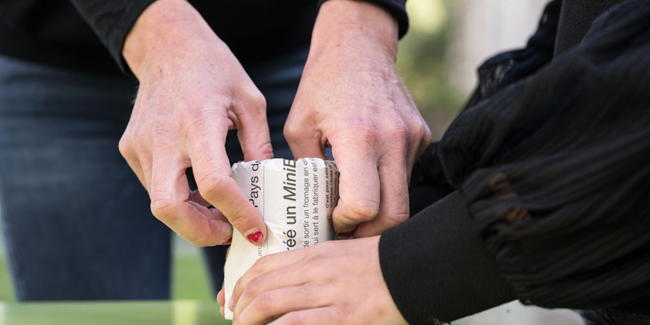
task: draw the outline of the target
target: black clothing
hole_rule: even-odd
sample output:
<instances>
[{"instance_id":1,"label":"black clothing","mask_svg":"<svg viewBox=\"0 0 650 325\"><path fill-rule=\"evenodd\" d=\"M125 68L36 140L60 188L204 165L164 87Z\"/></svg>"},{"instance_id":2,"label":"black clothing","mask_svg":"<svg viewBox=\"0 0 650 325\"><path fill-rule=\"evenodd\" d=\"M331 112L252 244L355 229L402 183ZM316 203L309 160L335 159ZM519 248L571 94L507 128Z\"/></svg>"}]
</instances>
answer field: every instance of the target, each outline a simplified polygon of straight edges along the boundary
<instances>
[{"instance_id":1,"label":"black clothing","mask_svg":"<svg viewBox=\"0 0 650 325\"><path fill-rule=\"evenodd\" d=\"M592 309L612 324L650 324L650 163L650 7L647 0L626 0L612 7L598 17L578 44L554 57L548 55L556 51L548 44L564 44L562 32L545 23L559 21L561 4L557 0L547 7L540 29L530 41L526 50L506 53L487 61L480 69L480 84L468 107L454 121L429 159L438 159L438 164L429 164L430 170L418 173L432 185L455 188L457 192L428 208L400 226L387 230L381 238L379 251L382 271L391 294L402 314L410 324L436 324L457 319L516 298L527 304L549 307ZM556 29L558 42L552 39Z\"/></svg>"},{"instance_id":2,"label":"black clothing","mask_svg":"<svg viewBox=\"0 0 650 325\"><path fill-rule=\"evenodd\" d=\"M562 3L562 9L558 29L558 37L555 46L555 55L559 54L576 45L581 41L586 34L595 18L622 0L601 0L597 1L587 0L564 0Z\"/></svg>"},{"instance_id":3,"label":"black clothing","mask_svg":"<svg viewBox=\"0 0 650 325\"><path fill-rule=\"evenodd\" d=\"M124 41L133 24L142 12L153 0L0 0L0 53L8 56L70 69L107 74L120 74L119 69L111 62L110 55L124 71L129 71L121 56ZM191 4L198 10L220 38L226 43L244 66L254 64L308 47L319 3L326 0L287 0L279 1L251 0L192 0ZM397 17L400 23L400 35L404 34L408 26L405 8L405 0L368 0L383 6ZM108 48L108 53L102 43Z\"/></svg>"}]
</instances>

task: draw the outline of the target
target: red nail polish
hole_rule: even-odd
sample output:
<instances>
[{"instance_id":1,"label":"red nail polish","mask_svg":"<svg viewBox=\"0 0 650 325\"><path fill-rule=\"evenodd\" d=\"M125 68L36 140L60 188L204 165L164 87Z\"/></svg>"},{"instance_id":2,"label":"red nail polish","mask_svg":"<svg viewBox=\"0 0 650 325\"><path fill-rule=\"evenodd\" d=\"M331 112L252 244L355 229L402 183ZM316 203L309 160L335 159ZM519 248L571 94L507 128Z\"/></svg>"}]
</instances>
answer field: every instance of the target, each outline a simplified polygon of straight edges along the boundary
<instances>
[{"instance_id":1,"label":"red nail polish","mask_svg":"<svg viewBox=\"0 0 650 325\"><path fill-rule=\"evenodd\" d=\"M255 244L264 237L261 231L257 231L246 236L246 237L250 242Z\"/></svg>"},{"instance_id":2,"label":"red nail polish","mask_svg":"<svg viewBox=\"0 0 650 325\"><path fill-rule=\"evenodd\" d=\"M228 245L232 243L232 237L230 238L226 241L221 244L222 245Z\"/></svg>"},{"instance_id":3,"label":"red nail polish","mask_svg":"<svg viewBox=\"0 0 650 325\"><path fill-rule=\"evenodd\" d=\"M339 239L346 239L351 237L352 236L352 232L348 231L340 231L342 232L338 232L337 235Z\"/></svg>"}]
</instances>

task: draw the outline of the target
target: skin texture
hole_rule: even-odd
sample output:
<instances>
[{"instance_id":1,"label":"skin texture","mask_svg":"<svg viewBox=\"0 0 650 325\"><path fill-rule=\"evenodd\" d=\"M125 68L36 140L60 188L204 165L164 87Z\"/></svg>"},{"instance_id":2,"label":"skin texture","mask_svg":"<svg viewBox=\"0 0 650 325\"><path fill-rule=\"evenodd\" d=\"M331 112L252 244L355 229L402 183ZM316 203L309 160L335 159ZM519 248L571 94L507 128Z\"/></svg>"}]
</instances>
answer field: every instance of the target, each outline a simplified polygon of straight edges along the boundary
<instances>
[{"instance_id":1,"label":"skin texture","mask_svg":"<svg viewBox=\"0 0 650 325\"><path fill-rule=\"evenodd\" d=\"M126 39L123 55L140 84L131 119L120 142L120 151L150 194L153 214L185 239L199 246L211 246L227 242L232 235L232 225L257 245L264 241L266 229L260 216L231 178L229 162L224 147L227 130L236 128L247 161L273 158L265 111L265 100L231 52L190 4L183 0L158 0L148 7L139 18ZM285 135L295 157L325 157L325 147L331 147L340 172L340 200L333 214L333 226L341 238L373 236L404 221L408 216L407 184L415 158L430 142L431 135L399 77L395 66L398 27L395 19L381 7L361 1L332 0L322 4L314 30L309 58L285 128ZM192 166L198 186L198 192L190 193L185 173Z\"/></svg>"},{"instance_id":2,"label":"skin texture","mask_svg":"<svg viewBox=\"0 0 650 325\"><path fill-rule=\"evenodd\" d=\"M408 181L416 156L424 150L431 140L430 131L411 99L397 72L395 64L397 51L398 29L397 22L388 12L373 4L360 1L331 0L322 4L314 30L310 53L297 94L285 127L285 135L295 157L325 157L325 148L330 146L340 172L340 199L333 213L333 227L340 238L373 236L408 219Z\"/></svg>"},{"instance_id":3,"label":"skin texture","mask_svg":"<svg viewBox=\"0 0 650 325\"><path fill-rule=\"evenodd\" d=\"M240 278L233 293L234 320L233 324L240 325L265 324L270 321L273 325L301 324L406 324L393 301L383 279L379 263L378 248L379 236L367 238L341 241L325 242L309 248L268 255L257 261L249 271ZM218 297L219 303L224 304L223 290Z\"/></svg>"},{"instance_id":4,"label":"skin texture","mask_svg":"<svg viewBox=\"0 0 650 325\"><path fill-rule=\"evenodd\" d=\"M246 160L269 159L273 157L265 111L266 107L264 98L226 45L214 33L190 4L182 0L159 0L150 5L137 21L126 41L123 55L140 84L131 119L120 142L120 151L150 194L152 213L181 236L197 246L212 246L225 242L232 237L232 225L245 235L260 231L265 235L266 228L258 213L230 177L231 170L224 144L228 129L237 128ZM190 193L184 170L192 166L199 192ZM262 236L256 243L264 242ZM208 208L210 204L217 208Z\"/></svg>"},{"instance_id":5,"label":"skin texture","mask_svg":"<svg viewBox=\"0 0 650 325\"><path fill-rule=\"evenodd\" d=\"M247 161L268 159L273 157L265 111L265 100L234 56L191 5L183 0L158 0L148 7L139 18L126 39L123 56L140 83L131 119L120 142L120 151L150 194L152 213L181 236L198 246L210 246L228 242L232 235L232 225L258 245L265 239L266 229L260 216L230 177L230 167L224 146L227 130L236 128ZM398 28L396 20L382 8L362 1L330 0L322 5L313 33L309 58L285 128L285 135L295 157L325 157L325 147L331 147L340 172L340 200L333 214L333 226L341 238L374 236L406 220L409 214L407 188L410 171L418 154L426 148L431 138L429 130L408 94L395 68ZM305 250L293 251L262 258L239 282L236 297L236 324L260 324L277 317L274 324L405 324L394 304L383 280L378 259L378 237L348 241L324 243ZM199 191L190 192L185 174L188 167L193 168ZM223 304L223 291L218 298Z\"/></svg>"}]
</instances>

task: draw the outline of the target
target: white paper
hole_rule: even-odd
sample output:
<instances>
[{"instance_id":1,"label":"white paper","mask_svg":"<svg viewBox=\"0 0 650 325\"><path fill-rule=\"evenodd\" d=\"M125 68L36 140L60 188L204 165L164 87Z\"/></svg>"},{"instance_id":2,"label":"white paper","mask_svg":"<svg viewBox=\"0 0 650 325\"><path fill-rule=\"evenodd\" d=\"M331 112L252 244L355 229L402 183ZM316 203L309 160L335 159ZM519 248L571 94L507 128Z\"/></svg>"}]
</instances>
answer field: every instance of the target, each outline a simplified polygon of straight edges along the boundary
<instances>
[{"instance_id":1,"label":"white paper","mask_svg":"<svg viewBox=\"0 0 650 325\"><path fill-rule=\"evenodd\" d=\"M225 278L224 283L226 301L230 298L237 280L260 258L266 255L283 251L309 247L332 238L332 234L329 219L338 200L338 188L339 174L334 163L317 158L306 158L297 160L277 159L261 161L241 162L233 165L231 176L263 217L267 227L267 238L263 245L256 247L249 243L242 234L235 229L225 269ZM225 319L232 319L232 312L225 307Z\"/></svg>"}]
</instances>

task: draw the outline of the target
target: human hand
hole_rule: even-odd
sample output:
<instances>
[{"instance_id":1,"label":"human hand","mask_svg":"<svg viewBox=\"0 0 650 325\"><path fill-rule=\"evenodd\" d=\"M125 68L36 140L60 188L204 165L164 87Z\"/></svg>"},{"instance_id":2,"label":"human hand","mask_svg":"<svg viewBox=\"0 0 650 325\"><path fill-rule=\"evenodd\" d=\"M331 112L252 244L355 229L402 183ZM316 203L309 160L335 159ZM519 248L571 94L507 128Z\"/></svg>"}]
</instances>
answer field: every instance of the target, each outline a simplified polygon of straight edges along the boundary
<instances>
[{"instance_id":1,"label":"human hand","mask_svg":"<svg viewBox=\"0 0 650 325\"><path fill-rule=\"evenodd\" d=\"M291 324L406 324L390 295L381 273L378 248L379 236L368 238L325 242L312 247L268 255L260 259L239 279L231 299L235 325L264 324L272 320L274 325ZM220 293L220 303L223 304L223 293Z\"/></svg>"},{"instance_id":2,"label":"human hand","mask_svg":"<svg viewBox=\"0 0 650 325\"><path fill-rule=\"evenodd\" d=\"M265 111L266 107L264 98L226 45L217 36L188 2L181 0L158 0L149 6L139 18L126 39L123 55L140 84L132 115L119 145L120 151L149 193L152 213L178 234L197 246L211 246L228 242L232 235L231 224L253 243L259 245L264 241L266 228L259 214L230 176L231 168L225 149L225 141L228 130L236 127L246 160L260 160L273 158ZM192 167L199 191L190 192L185 172Z\"/></svg>"},{"instance_id":3,"label":"human hand","mask_svg":"<svg viewBox=\"0 0 650 325\"><path fill-rule=\"evenodd\" d=\"M376 5L360 1L327 1L321 7L314 31L310 53L297 94L285 127L285 136L296 159L304 157L325 157L325 147L331 146L340 174L340 199L333 213L333 226L340 238L373 236L404 221L409 217L408 184L410 172L418 154L425 150L431 140L431 133L410 97L396 70L397 35L398 31L397 23L391 15Z\"/></svg>"}]
</instances>

